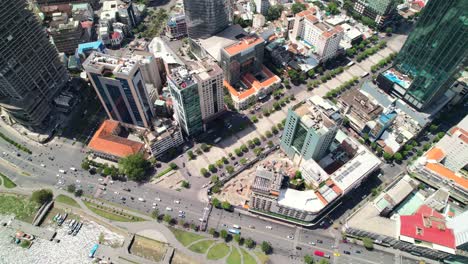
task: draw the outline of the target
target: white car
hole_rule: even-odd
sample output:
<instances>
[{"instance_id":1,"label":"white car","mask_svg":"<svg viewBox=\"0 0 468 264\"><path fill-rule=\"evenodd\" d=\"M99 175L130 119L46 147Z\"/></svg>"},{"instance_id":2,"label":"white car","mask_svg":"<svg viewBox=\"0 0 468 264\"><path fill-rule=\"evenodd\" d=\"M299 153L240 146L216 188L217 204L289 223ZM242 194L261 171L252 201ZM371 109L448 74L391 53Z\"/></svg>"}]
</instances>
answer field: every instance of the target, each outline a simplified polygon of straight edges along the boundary
<instances>
[{"instance_id":1,"label":"white car","mask_svg":"<svg viewBox=\"0 0 468 264\"><path fill-rule=\"evenodd\" d=\"M272 226L265 226L266 229L272 230Z\"/></svg>"},{"instance_id":2,"label":"white car","mask_svg":"<svg viewBox=\"0 0 468 264\"><path fill-rule=\"evenodd\" d=\"M59 172L63 174L67 173L66 172L65 170L61 169L59 169Z\"/></svg>"},{"instance_id":3,"label":"white car","mask_svg":"<svg viewBox=\"0 0 468 264\"><path fill-rule=\"evenodd\" d=\"M205 222L206 221L202 218L199 218L200 223L201 222Z\"/></svg>"},{"instance_id":4,"label":"white car","mask_svg":"<svg viewBox=\"0 0 468 264\"><path fill-rule=\"evenodd\" d=\"M146 199L139 197L141 198L138 198L139 201L144 202L145 200Z\"/></svg>"},{"instance_id":5,"label":"white car","mask_svg":"<svg viewBox=\"0 0 468 264\"><path fill-rule=\"evenodd\" d=\"M76 171L78 170L74 167L70 167L70 170L75 171Z\"/></svg>"},{"instance_id":6,"label":"white car","mask_svg":"<svg viewBox=\"0 0 468 264\"><path fill-rule=\"evenodd\" d=\"M180 201L178 200L174 200L175 205L176 204L180 204Z\"/></svg>"},{"instance_id":7,"label":"white car","mask_svg":"<svg viewBox=\"0 0 468 264\"><path fill-rule=\"evenodd\" d=\"M171 211L174 210L170 207L166 207L166 211Z\"/></svg>"},{"instance_id":8,"label":"white car","mask_svg":"<svg viewBox=\"0 0 468 264\"><path fill-rule=\"evenodd\" d=\"M185 212L181 210L178 212L181 214L185 214Z\"/></svg>"},{"instance_id":9,"label":"white car","mask_svg":"<svg viewBox=\"0 0 468 264\"><path fill-rule=\"evenodd\" d=\"M40 164L41 167L45 167L45 164Z\"/></svg>"},{"instance_id":10,"label":"white car","mask_svg":"<svg viewBox=\"0 0 468 264\"><path fill-rule=\"evenodd\" d=\"M294 238L294 236L290 235L288 235L287 238L291 240L295 239Z\"/></svg>"},{"instance_id":11,"label":"white car","mask_svg":"<svg viewBox=\"0 0 468 264\"><path fill-rule=\"evenodd\" d=\"M119 192L118 191L114 191L114 194L119 194Z\"/></svg>"},{"instance_id":12,"label":"white car","mask_svg":"<svg viewBox=\"0 0 468 264\"><path fill-rule=\"evenodd\" d=\"M158 204L154 203L151 205L155 206Z\"/></svg>"},{"instance_id":13,"label":"white car","mask_svg":"<svg viewBox=\"0 0 468 264\"><path fill-rule=\"evenodd\" d=\"M159 198L155 198L155 200L160 202L162 200Z\"/></svg>"}]
</instances>

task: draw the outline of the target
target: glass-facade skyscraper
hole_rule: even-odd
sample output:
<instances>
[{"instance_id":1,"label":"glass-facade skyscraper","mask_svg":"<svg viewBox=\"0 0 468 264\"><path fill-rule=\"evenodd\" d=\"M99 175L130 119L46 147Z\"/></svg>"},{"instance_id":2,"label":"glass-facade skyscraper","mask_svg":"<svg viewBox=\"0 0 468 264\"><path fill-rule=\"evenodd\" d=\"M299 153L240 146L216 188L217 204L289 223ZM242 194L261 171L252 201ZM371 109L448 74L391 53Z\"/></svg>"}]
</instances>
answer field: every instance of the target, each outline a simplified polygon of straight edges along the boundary
<instances>
[{"instance_id":1,"label":"glass-facade skyscraper","mask_svg":"<svg viewBox=\"0 0 468 264\"><path fill-rule=\"evenodd\" d=\"M30 10L25 9L27 4L25 0L18 0L12 1L0 0L0 105L10 118L33 131L43 127L54 108L53 100L66 84L68 80L68 73L59 59L57 52L48 39L45 32Z\"/></svg>"},{"instance_id":2,"label":"glass-facade skyscraper","mask_svg":"<svg viewBox=\"0 0 468 264\"><path fill-rule=\"evenodd\" d=\"M467 45L468 41L468 1L464 0L430 0L427 5L423 10L419 19L400 52L397 57L394 64L394 68L403 78L407 78L407 85L399 85L399 93L402 98L414 107L418 109L424 109L428 107L447 91L453 80L454 75L458 72L463 63L466 58L468 51ZM388 79L393 79L394 75L390 75Z\"/></svg>"},{"instance_id":3,"label":"glass-facade skyscraper","mask_svg":"<svg viewBox=\"0 0 468 264\"><path fill-rule=\"evenodd\" d=\"M225 29L229 24L229 5L227 0L184 0L184 8L187 26L188 36L192 39L207 38Z\"/></svg>"}]
</instances>

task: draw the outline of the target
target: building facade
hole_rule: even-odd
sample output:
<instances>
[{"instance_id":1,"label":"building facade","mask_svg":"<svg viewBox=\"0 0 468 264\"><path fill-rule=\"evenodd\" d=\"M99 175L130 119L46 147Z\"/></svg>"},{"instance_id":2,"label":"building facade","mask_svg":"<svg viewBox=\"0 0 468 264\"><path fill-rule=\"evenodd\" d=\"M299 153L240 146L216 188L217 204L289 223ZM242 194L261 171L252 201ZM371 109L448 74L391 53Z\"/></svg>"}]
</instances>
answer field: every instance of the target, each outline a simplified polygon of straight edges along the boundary
<instances>
[{"instance_id":1,"label":"building facade","mask_svg":"<svg viewBox=\"0 0 468 264\"><path fill-rule=\"evenodd\" d=\"M227 4L228 0L184 0L184 8L188 34L191 39L207 38L225 29L229 24L229 5Z\"/></svg>"},{"instance_id":2,"label":"building facade","mask_svg":"<svg viewBox=\"0 0 468 264\"><path fill-rule=\"evenodd\" d=\"M87 73L88 77L96 91L101 102L110 119L119 121L124 124L147 128L151 127L151 120L154 115L152 105L149 99L144 78L137 60L135 59L120 57L115 57L110 55L94 52L86 60L83 64L83 67Z\"/></svg>"},{"instance_id":3,"label":"building facade","mask_svg":"<svg viewBox=\"0 0 468 264\"><path fill-rule=\"evenodd\" d=\"M397 1L393 0L357 0L354 6L354 10L360 14L369 18L373 19L379 27L386 25L393 17L396 12Z\"/></svg>"},{"instance_id":4,"label":"building facade","mask_svg":"<svg viewBox=\"0 0 468 264\"><path fill-rule=\"evenodd\" d=\"M318 55L318 60L325 61L337 55L340 42L343 39L344 33L343 29L339 26L330 26L320 21L315 15L316 11L313 7L298 13L295 17L293 29L290 39L293 41L301 41L314 53Z\"/></svg>"},{"instance_id":5,"label":"building facade","mask_svg":"<svg viewBox=\"0 0 468 264\"><path fill-rule=\"evenodd\" d=\"M399 96L415 108L423 110L428 107L445 93L455 80L455 74L459 72L468 53L466 46L468 39L468 26L465 19L468 15L468 10L466 5L466 1L460 0L452 1L429 1L420 16L413 31L410 33L408 38L395 60L393 69L409 79L402 81L394 76L398 74L384 76L388 79L395 82L395 84L392 92Z\"/></svg>"},{"instance_id":6,"label":"building facade","mask_svg":"<svg viewBox=\"0 0 468 264\"><path fill-rule=\"evenodd\" d=\"M288 110L288 114L280 145L282 150L286 153L288 157L296 163L301 163L301 161L310 159L319 160L325 155L337 132L342 120L341 116L337 107L330 102L317 96L314 96L308 99L306 103L301 103Z\"/></svg>"},{"instance_id":7,"label":"building facade","mask_svg":"<svg viewBox=\"0 0 468 264\"><path fill-rule=\"evenodd\" d=\"M31 129L40 127L50 114L53 108L53 99L67 83L68 77L67 71L59 59L56 51L32 13L26 9L26 0L16 1L0 1L0 8L1 19L0 34L3 40L0 44L0 106L13 120Z\"/></svg>"},{"instance_id":8,"label":"building facade","mask_svg":"<svg viewBox=\"0 0 468 264\"><path fill-rule=\"evenodd\" d=\"M166 25L166 28L165 35L171 39L179 39L183 38L187 36L187 26L185 16L184 14L177 14L170 17Z\"/></svg>"},{"instance_id":9,"label":"building facade","mask_svg":"<svg viewBox=\"0 0 468 264\"><path fill-rule=\"evenodd\" d=\"M261 14L265 16L267 15L269 7L270 7L270 1L268 0L254 0L254 1L256 8L256 13Z\"/></svg>"},{"instance_id":10,"label":"building facade","mask_svg":"<svg viewBox=\"0 0 468 264\"><path fill-rule=\"evenodd\" d=\"M154 131L148 131L146 135L146 139L152 155L157 158L164 154L168 150L172 148L176 148L184 143L184 141L181 130L176 122L169 119L159 119L155 125Z\"/></svg>"}]
</instances>

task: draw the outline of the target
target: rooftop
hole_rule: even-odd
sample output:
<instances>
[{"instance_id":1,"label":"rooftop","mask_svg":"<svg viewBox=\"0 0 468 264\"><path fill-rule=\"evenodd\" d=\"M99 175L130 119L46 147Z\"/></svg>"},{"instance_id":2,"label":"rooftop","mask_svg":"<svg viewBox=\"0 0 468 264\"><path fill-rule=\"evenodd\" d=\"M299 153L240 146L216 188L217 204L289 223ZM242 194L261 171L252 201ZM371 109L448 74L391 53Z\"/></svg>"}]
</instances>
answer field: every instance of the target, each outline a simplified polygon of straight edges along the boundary
<instances>
[{"instance_id":1,"label":"rooftop","mask_svg":"<svg viewBox=\"0 0 468 264\"><path fill-rule=\"evenodd\" d=\"M231 95L238 98L238 100L242 100L247 98L251 96L257 92L263 89L267 88L276 83L279 83L281 80L278 76L274 75L269 69L262 65L262 69L261 74L264 80L258 80L253 74L249 73L244 74L241 78L241 88L237 88L232 86L226 81L224 81L224 85L229 91Z\"/></svg>"},{"instance_id":2,"label":"rooftop","mask_svg":"<svg viewBox=\"0 0 468 264\"><path fill-rule=\"evenodd\" d=\"M327 100L320 97L320 96L315 95L307 99L306 103L296 105L293 109L296 114L301 117L301 120L304 125L310 128L313 128L318 131L323 128L326 129L330 128L336 125L336 121L337 122L341 120L341 116L339 113L339 109L333 104Z\"/></svg>"},{"instance_id":3,"label":"rooftop","mask_svg":"<svg viewBox=\"0 0 468 264\"><path fill-rule=\"evenodd\" d=\"M102 74L110 73L118 75L129 75L136 70L137 64L137 60L131 59L132 58L127 58L112 56L108 54L104 54L99 52L93 52L85 61L83 64L84 69L90 72Z\"/></svg>"},{"instance_id":4,"label":"rooftop","mask_svg":"<svg viewBox=\"0 0 468 264\"><path fill-rule=\"evenodd\" d=\"M449 219L447 222L447 227L453 229L454 235L455 233L455 238L456 246L460 246L465 244L468 243L468 211L466 211L461 214Z\"/></svg>"},{"instance_id":5,"label":"rooftop","mask_svg":"<svg viewBox=\"0 0 468 264\"><path fill-rule=\"evenodd\" d=\"M273 195L278 196L282 184L283 178L283 174L274 171L273 167L258 166L255 174L255 178L251 188L254 191L259 191L269 193Z\"/></svg>"},{"instance_id":6,"label":"rooftop","mask_svg":"<svg viewBox=\"0 0 468 264\"><path fill-rule=\"evenodd\" d=\"M238 42L225 47L224 48L224 49L228 54L232 56L250 49L256 46L257 45L264 43L264 39L258 36L254 35L250 35L239 40Z\"/></svg>"},{"instance_id":7,"label":"rooftop","mask_svg":"<svg viewBox=\"0 0 468 264\"><path fill-rule=\"evenodd\" d=\"M408 216L400 216L400 235L413 238L422 241L444 246L451 249L455 249L455 237L453 231L446 226L444 217L436 211L426 205L422 205L415 214Z\"/></svg>"},{"instance_id":8,"label":"rooftop","mask_svg":"<svg viewBox=\"0 0 468 264\"><path fill-rule=\"evenodd\" d=\"M354 118L358 118L361 122L365 122L369 121L374 118L378 115L383 112L383 107L378 104L378 103L356 89L351 89L346 92L341 96L340 95L339 101L343 104L352 108L351 113L350 113Z\"/></svg>"},{"instance_id":9,"label":"rooftop","mask_svg":"<svg viewBox=\"0 0 468 264\"><path fill-rule=\"evenodd\" d=\"M118 157L123 157L141 152L144 148L144 144L121 137L118 135L120 126L119 122L111 120L105 120L89 142L88 147L94 151L109 154Z\"/></svg>"},{"instance_id":10,"label":"rooftop","mask_svg":"<svg viewBox=\"0 0 468 264\"><path fill-rule=\"evenodd\" d=\"M240 39L248 35L248 34L239 24L235 24L228 27L224 30L217 34L206 39L199 39L197 40L203 48L205 50L217 61L221 61L221 49L239 42Z\"/></svg>"},{"instance_id":11,"label":"rooftop","mask_svg":"<svg viewBox=\"0 0 468 264\"><path fill-rule=\"evenodd\" d=\"M282 189L279 196L278 202L281 206L285 206L291 208L295 208L301 210L312 212L318 212L324 208L327 203L326 201L322 201L316 194L313 190L304 191L300 191L287 188L289 189Z\"/></svg>"}]
</instances>

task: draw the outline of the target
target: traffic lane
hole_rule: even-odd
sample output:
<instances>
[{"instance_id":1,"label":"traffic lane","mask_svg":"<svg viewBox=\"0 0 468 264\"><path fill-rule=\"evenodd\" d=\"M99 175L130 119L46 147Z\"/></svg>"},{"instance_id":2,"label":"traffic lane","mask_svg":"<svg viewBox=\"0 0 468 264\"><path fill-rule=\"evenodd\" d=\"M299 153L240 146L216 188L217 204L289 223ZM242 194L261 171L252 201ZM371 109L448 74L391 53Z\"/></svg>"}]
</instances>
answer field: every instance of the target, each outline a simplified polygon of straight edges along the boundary
<instances>
[{"instance_id":1,"label":"traffic lane","mask_svg":"<svg viewBox=\"0 0 468 264\"><path fill-rule=\"evenodd\" d=\"M341 254L341 256L353 256L357 258L362 258L363 256L367 259L374 261L376 263L392 263L393 260L394 262L395 255L387 252L374 250L368 250L366 249L362 246L354 244L348 243L341 243L335 251ZM351 255L344 254L344 251L348 251Z\"/></svg>"}]
</instances>

